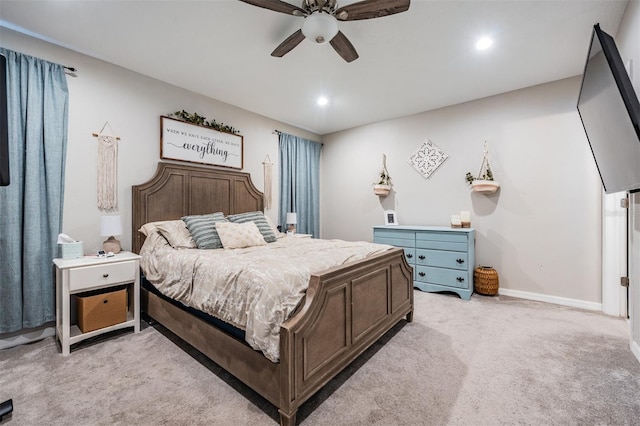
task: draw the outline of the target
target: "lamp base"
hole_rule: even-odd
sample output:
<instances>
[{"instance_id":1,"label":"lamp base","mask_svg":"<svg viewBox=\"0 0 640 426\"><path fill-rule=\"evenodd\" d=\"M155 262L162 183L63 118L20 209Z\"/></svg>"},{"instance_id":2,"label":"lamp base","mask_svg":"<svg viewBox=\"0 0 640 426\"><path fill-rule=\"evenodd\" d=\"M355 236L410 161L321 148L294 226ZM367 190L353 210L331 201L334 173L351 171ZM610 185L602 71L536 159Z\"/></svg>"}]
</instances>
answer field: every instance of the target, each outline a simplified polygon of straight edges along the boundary
<instances>
[{"instance_id":1,"label":"lamp base","mask_svg":"<svg viewBox=\"0 0 640 426\"><path fill-rule=\"evenodd\" d=\"M296 225L294 224L289 224L287 231L287 233L291 234L295 234L296 232Z\"/></svg>"},{"instance_id":2,"label":"lamp base","mask_svg":"<svg viewBox=\"0 0 640 426\"><path fill-rule=\"evenodd\" d=\"M115 254L120 253L121 249L120 241L116 239L112 236L111 235L108 239L103 242L103 249L106 253L111 252Z\"/></svg>"}]
</instances>

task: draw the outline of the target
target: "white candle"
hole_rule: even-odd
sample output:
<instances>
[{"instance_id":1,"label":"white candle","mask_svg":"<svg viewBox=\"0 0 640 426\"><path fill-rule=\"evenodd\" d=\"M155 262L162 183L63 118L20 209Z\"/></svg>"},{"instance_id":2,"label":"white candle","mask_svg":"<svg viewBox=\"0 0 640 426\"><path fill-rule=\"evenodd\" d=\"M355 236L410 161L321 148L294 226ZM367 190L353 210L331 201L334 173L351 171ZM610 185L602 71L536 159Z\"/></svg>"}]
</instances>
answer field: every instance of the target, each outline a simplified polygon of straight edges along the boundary
<instances>
[{"instance_id":1,"label":"white candle","mask_svg":"<svg viewBox=\"0 0 640 426\"><path fill-rule=\"evenodd\" d=\"M461 211L460 214L461 222L466 223L466 222L470 222L470 212L468 211Z\"/></svg>"},{"instance_id":2,"label":"white candle","mask_svg":"<svg viewBox=\"0 0 640 426\"><path fill-rule=\"evenodd\" d=\"M460 215L452 215L451 218L451 224L454 225L461 225L461 220Z\"/></svg>"}]
</instances>

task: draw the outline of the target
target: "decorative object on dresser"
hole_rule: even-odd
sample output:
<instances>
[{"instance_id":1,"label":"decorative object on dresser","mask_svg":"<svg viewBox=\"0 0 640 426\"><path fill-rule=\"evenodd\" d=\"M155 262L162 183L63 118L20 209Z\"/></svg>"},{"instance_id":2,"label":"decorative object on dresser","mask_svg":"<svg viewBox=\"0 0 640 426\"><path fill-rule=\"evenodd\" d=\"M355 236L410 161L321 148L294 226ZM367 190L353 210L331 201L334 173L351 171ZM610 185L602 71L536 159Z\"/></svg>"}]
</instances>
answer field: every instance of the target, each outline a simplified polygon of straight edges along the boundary
<instances>
[{"instance_id":1,"label":"decorative object on dresser","mask_svg":"<svg viewBox=\"0 0 640 426\"><path fill-rule=\"evenodd\" d=\"M494 295L498 294L499 284L499 277L497 272L492 266L478 266L474 271L474 286L475 292L485 295Z\"/></svg>"},{"instance_id":2,"label":"decorative object on dresser","mask_svg":"<svg viewBox=\"0 0 640 426\"><path fill-rule=\"evenodd\" d=\"M382 161L382 167L379 173L379 178L377 182L373 186L374 194L380 196L387 196L390 192L392 184L391 183L391 178L388 172L386 165L386 156L387 155L383 154Z\"/></svg>"},{"instance_id":3,"label":"decorative object on dresser","mask_svg":"<svg viewBox=\"0 0 640 426\"><path fill-rule=\"evenodd\" d=\"M391 210L387 210L384 212L385 218L385 225L398 225L398 223L396 211Z\"/></svg>"},{"instance_id":4,"label":"decorative object on dresser","mask_svg":"<svg viewBox=\"0 0 640 426\"><path fill-rule=\"evenodd\" d=\"M470 212L468 211L461 211L460 214L461 224L462 228L470 228L471 221L470 216Z\"/></svg>"},{"instance_id":5,"label":"decorative object on dresser","mask_svg":"<svg viewBox=\"0 0 640 426\"><path fill-rule=\"evenodd\" d=\"M112 215L110 216L102 216L101 218L100 235L104 237L109 237L103 243L103 250L108 253L118 254L121 250L120 240L115 239L115 236L122 235L122 230L121 217L118 215Z\"/></svg>"},{"instance_id":6,"label":"decorative object on dresser","mask_svg":"<svg viewBox=\"0 0 640 426\"><path fill-rule=\"evenodd\" d=\"M451 218L451 228L462 228L462 224L461 217L460 215L452 215Z\"/></svg>"},{"instance_id":7,"label":"decorative object on dresser","mask_svg":"<svg viewBox=\"0 0 640 426\"><path fill-rule=\"evenodd\" d=\"M489 161L488 146L485 140L484 147L483 160L477 178L474 178L470 172L466 172L466 179L468 184L470 184L474 192L488 193L494 193L499 189L500 185L498 182L494 181L494 177Z\"/></svg>"},{"instance_id":8,"label":"decorative object on dresser","mask_svg":"<svg viewBox=\"0 0 640 426\"><path fill-rule=\"evenodd\" d=\"M140 294L139 255L128 252L121 252L116 256L98 258L89 255L79 259L53 259L56 270L56 335L61 345L63 357L69 355L71 345L100 334L124 328L133 327L136 333L140 331ZM71 306L72 300L80 296L89 296L79 303L87 307L95 307L95 299L90 298L96 294L87 292L99 291L104 294L100 304L104 304L107 297L116 304L116 312L110 309L101 308L98 312L87 312L83 306L78 314L84 316L83 321L84 330L92 330L84 333L78 325L72 325L73 320ZM122 289L128 294L125 321L116 323L110 318L96 318L96 316L106 315L112 317L119 315L117 303L124 301ZM93 329L92 324L98 324L99 329Z\"/></svg>"},{"instance_id":9,"label":"decorative object on dresser","mask_svg":"<svg viewBox=\"0 0 640 426\"><path fill-rule=\"evenodd\" d=\"M473 292L473 267L475 260L475 230L471 228L464 228L454 229L446 227L426 226L373 226L373 241L377 243L388 244L403 248L407 262L414 268L414 287L424 291L433 292L449 291L457 293L462 299L469 300Z\"/></svg>"}]
</instances>

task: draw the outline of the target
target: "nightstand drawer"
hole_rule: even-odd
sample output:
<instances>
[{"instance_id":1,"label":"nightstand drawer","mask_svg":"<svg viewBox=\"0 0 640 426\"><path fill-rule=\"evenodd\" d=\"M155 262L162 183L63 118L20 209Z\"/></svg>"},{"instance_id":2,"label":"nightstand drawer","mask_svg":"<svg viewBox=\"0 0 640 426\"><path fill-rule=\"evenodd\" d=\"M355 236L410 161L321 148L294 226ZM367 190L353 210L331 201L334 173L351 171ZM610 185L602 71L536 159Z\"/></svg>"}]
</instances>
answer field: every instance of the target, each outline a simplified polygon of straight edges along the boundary
<instances>
[{"instance_id":1,"label":"nightstand drawer","mask_svg":"<svg viewBox=\"0 0 640 426\"><path fill-rule=\"evenodd\" d=\"M135 261L128 261L116 263L107 263L99 265L69 269L69 291L75 291L82 290L101 286L134 281L136 277L137 270Z\"/></svg>"},{"instance_id":2,"label":"nightstand drawer","mask_svg":"<svg viewBox=\"0 0 640 426\"><path fill-rule=\"evenodd\" d=\"M416 257L415 262L417 265L421 265L467 270L468 268L467 253L461 252L454 252L434 250L416 249Z\"/></svg>"}]
</instances>

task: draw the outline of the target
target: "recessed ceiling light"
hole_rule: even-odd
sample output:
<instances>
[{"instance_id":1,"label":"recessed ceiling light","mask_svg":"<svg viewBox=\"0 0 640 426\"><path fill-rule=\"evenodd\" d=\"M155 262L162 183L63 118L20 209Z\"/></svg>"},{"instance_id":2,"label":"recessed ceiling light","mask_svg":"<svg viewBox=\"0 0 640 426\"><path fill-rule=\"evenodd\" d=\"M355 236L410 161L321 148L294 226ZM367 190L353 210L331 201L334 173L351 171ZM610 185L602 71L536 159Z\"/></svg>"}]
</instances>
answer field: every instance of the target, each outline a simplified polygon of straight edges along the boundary
<instances>
[{"instance_id":1,"label":"recessed ceiling light","mask_svg":"<svg viewBox=\"0 0 640 426\"><path fill-rule=\"evenodd\" d=\"M477 41L476 45L476 49L479 50L484 50L488 48L492 45L493 41L491 38L487 37L482 37Z\"/></svg>"},{"instance_id":2,"label":"recessed ceiling light","mask_svg":"<svg viewBox=\"0 0 640 426\"><path fill-rule=\"evenodd\" d=\"M322 96L317 99L317 105L322 106L326 106L329 102L328 98L323 96Z\"/></svg>"}]
</instances>

